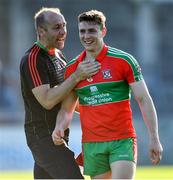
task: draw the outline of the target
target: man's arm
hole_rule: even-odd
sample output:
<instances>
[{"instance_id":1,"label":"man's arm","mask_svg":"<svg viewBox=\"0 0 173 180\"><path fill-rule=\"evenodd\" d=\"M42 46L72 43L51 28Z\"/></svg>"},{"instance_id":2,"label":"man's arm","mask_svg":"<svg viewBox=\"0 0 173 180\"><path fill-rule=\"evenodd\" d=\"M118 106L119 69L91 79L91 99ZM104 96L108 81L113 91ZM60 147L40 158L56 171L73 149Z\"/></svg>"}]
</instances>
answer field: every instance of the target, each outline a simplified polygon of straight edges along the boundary
<instances>
[{"instance_id":1,"label":"man's arm","mask_svg":"<svg viewBox=\"0 0 173 180\"><path fill-rule=\"evenodd\" d=\"M131 88L135 98L139 105L140 109L142 113L143 118L146 125L149 133L150 145L150 156L152 164L158 164L161 159L162 155L162 150L163 152L162 146L159 139L158 128L158 124L157 115L153 101L149 93L146 85L144 81L145 80L143 80L130 84Z\"/></svg>"},{"instance_id":2,"label":"man's arm","mask_svg":"<svg viewBox=\"0 0 173 180\"><path fill-rule=\"evenodd\" d=\"M74 91L70 91L72 92L63 100L60 111L59 111L56 119L56 123L55 128L52 134L52 138L55 144L58 145L63 143L63 141L62 137L64 137L64 130L68 128L73 116L73 114L75 110L75 108L78 102L77 99L77 97Z\"/></svg>"},{"instance_id":3,"label":"man's arm","mask_svg":"<svg viewBox=\"0 0 173 180\"><path fill-rule=\"evenodd\" d=\"M86 61L82 61L78 66L76 71L60 85L53 88L52 87L51 89L49 84L46 84L33 88L32 91L35 97L42 106L46 109L52 109L53 107L64 99L76 85L80 81L87 78L88 77L90 77L98 72L100 68L100 64L96 63L91 63Z\"/></svg>"},{"instance_id":4,"label":"man's arm","mask_svg":"<svg viewBox=\"0 0 173 180\"><path fill-rule=\"evenodd\" d=\"M79 110L80 112L79 107L79 99L76 103L75 111L78 115L80 113Z\"/></svg>"}]
</instances>

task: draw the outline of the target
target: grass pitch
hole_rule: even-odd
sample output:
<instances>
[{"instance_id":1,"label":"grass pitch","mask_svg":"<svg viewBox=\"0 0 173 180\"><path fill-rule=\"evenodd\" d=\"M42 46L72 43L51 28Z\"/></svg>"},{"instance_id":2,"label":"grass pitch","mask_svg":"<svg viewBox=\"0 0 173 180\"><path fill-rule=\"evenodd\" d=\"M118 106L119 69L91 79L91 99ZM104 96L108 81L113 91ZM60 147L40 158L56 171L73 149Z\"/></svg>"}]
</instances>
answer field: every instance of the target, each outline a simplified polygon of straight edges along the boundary
<instances>
[{"instance_id":1,"label":"grass pitch","mask_svg":"<svg viewBox=\"0 0 173 180\"><path fill-rule=\"evenodd\" d=\"M135 180L154 180L152 179L159 180L173 180L173 166L155 166L149 167L151 166L147 166L145 167L138 167L137 169L136 176ZM31 171L3 171L1 172L0 173L0 179L5 180L33 180L33 176ZM86 177L86 180L88 180L91 178Z\"/></svg>"}]
</instances>

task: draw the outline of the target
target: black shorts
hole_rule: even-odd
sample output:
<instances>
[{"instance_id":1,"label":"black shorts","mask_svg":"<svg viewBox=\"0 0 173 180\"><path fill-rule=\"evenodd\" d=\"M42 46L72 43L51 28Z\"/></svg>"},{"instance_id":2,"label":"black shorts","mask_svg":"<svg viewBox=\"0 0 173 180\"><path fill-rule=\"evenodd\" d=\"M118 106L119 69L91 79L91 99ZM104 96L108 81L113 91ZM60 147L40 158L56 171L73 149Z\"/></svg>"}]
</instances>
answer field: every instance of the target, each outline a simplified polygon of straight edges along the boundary
<instances>
[{"instance_id":1,"label":"black shorts","mask_svg":"<svg viewBox=\"0 0 173 180\"><path fill-rule=\"evenodd\" d=\"M34 178L37 179L83 179L83 177L77 164L74 157L74 153L67 147L63 144L64 145L54 145L53 141L51 136L50 136L35 140L33 144L33 142L29 144L29 147L33 155L35 161L34 172Z\"/></svg>"}]
</instances>

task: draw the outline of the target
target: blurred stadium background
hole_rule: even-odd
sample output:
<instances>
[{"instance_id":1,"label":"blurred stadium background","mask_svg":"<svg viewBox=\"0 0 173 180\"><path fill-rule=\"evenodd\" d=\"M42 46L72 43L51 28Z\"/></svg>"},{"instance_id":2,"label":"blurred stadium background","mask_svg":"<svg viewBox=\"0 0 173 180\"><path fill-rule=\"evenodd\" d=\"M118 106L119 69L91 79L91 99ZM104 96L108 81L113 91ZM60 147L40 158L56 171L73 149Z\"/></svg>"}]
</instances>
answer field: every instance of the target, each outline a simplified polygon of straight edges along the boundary
<instances>
[{"instance_id":1,"label":"blurred stadium background","mask_svg":"<svg viewBox=\"0 0 173 180\"><path fill-rule=\"evenodd\" d=\"M107 18L107 35L104 41L111 46L118 48L133 54L142 66L143 74L157 109L159 120L159 131L164 150L163 154L163 158L160 165L173 165L173 142L172 144L173 132L172 130L173 126L173 76L173 0L7 0L0 0L0 57L0 172L6 170L31 170L33 163L32 158L26 144L23 127L24 121L24 115L23 102L21 98L19 70L19 65L21 57L26 50L32 45L36 38L33 20L34 13L43 6L54 7L59 7L67 20L68 34L66 45L63 51L68 59L70 59L77 55L82 49L78 38L77 17L79 13L86 10L95 9L103 11ZM134 118L134 125L136 129L138 137L138 165L150 165L150 161L148 155L148 137L146 128L144 124L138 107L132 97L132 102ZM80 130L78 117L75 115L71 130L70 143L70 147L75 151L76 155L80 152Z\"/></svg>"}]
</instances>

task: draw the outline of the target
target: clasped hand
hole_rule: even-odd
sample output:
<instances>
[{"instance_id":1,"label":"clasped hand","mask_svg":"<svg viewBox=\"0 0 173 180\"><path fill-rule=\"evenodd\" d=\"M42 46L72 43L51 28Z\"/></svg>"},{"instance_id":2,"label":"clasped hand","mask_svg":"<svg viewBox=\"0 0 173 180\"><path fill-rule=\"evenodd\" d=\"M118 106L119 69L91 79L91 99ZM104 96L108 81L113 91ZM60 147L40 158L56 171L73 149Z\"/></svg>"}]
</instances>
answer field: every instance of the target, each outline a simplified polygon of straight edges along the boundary
<instances>
[{"instance_id":1,"label":"clasped hand","mask_svg":"<svg viewBox=\"0 0 173 180\"><path fill-rule=\"evenodd\" d=\"M98 72L101 67L100 63L96 62L98 61L91 62L87 61L82 61L84 62L79 63L78 67L75 73L76 73L77 77L80 77L80 80L83 80L96 74L97 72L98 74Z\"/></svg>"},{"instance_id":2,"label":"clasped hand","mask_svg":"<svg viewBox=\"0 0 173 180\"><path fill-rule=\"evenodd\" d=\"M64 130L59 128L55 128L52 134L52 139L55 145L57 145L66 144L64 138L63 140L64 134Z\"/></svg>"}]
</instances>

